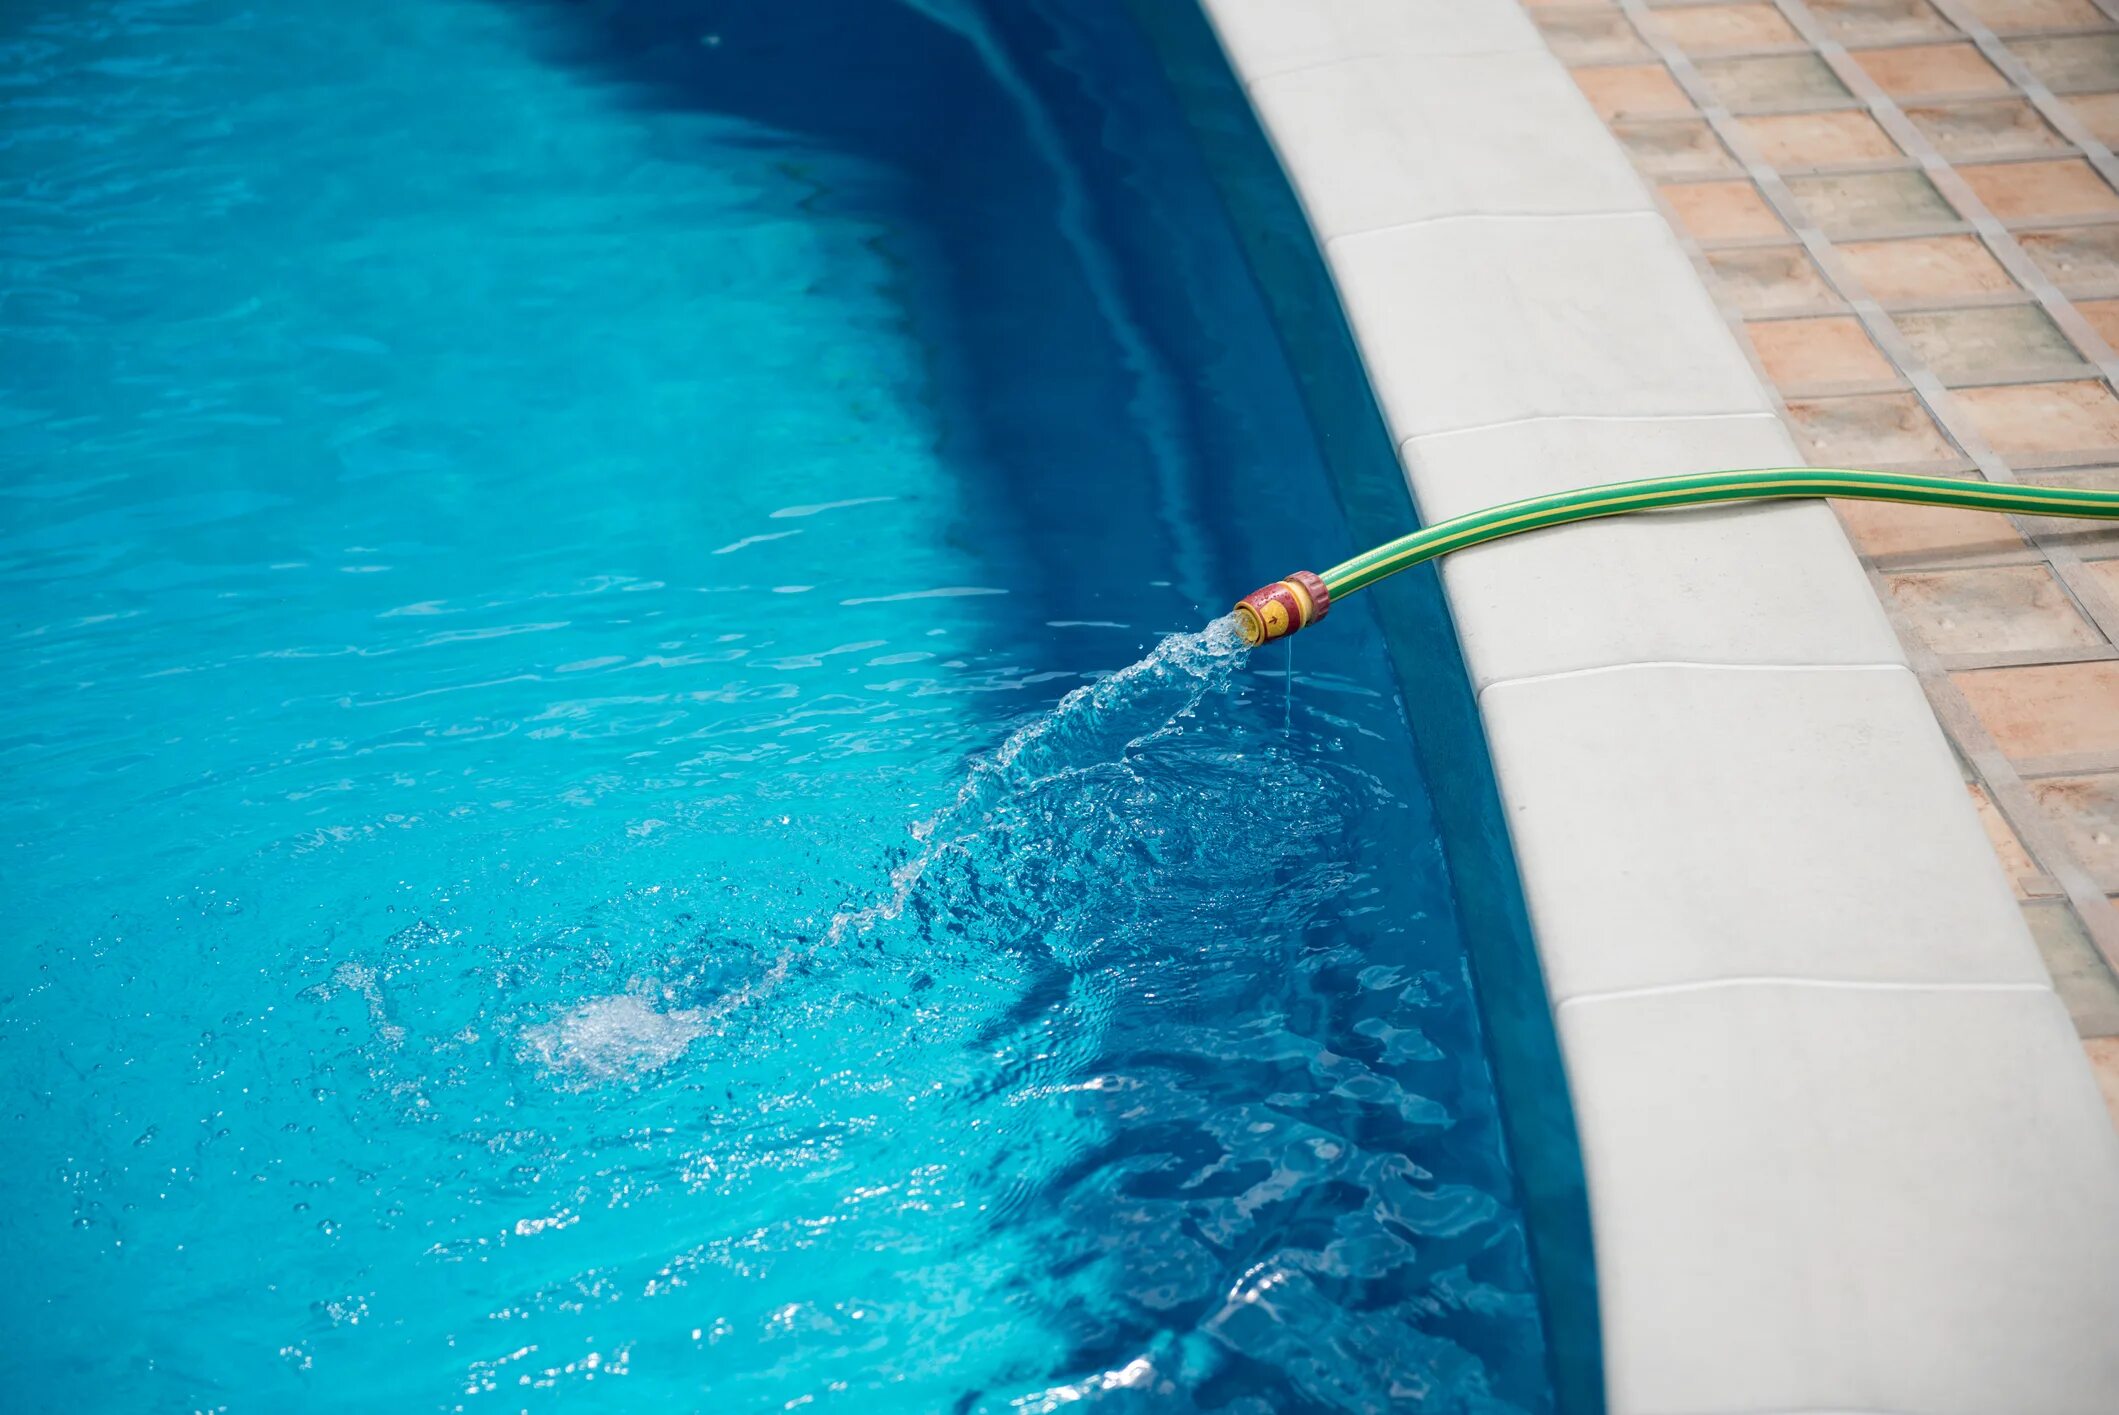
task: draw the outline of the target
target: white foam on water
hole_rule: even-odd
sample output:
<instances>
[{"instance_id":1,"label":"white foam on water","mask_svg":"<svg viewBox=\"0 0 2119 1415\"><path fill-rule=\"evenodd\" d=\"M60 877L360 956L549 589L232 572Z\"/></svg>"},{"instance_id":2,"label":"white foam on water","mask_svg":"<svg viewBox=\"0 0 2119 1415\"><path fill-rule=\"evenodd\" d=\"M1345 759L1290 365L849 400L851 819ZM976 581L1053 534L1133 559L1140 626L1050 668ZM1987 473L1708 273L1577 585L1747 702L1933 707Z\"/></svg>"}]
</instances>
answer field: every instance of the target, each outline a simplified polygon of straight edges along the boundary
<instances>
[{"instance_id":1,"label":"white foam on water","mask_svg":"<svg viewBox=\"0 0 2119 1415\"><path fill-rule=\"evenodd\" d=\"M373 968L356 962L342 963L334 972L332 981L342 987L359 992L366 1002L370 1023L377 1037L388 1045L396 1046L404 1040L405 1030L390 1019L380 985L380 979Z\"/></svg>"},{"instance_id":2,"label":"white foam on water","mask_svg":"<svg viewBox=\"0 0 2119 1415\"><path fill-rule=\"evenodd\" d=\"M1010 1407L1027 1415L1056 1415L1068 1407L1114 1391L1142 1391L1154 1388L1158 1378L1153 1362L1144 1356L1081 1381L1057 1386L1011 1400Z\"/></svg>"},{"instance_id":3,"label":"white foam on water","mask_svg":"<svg viewBox=\"0 0 2119 1415\"><path fill-rule=\"evenodd\" d=\"M526 1029L522 1037L524 1052L552 1073L574 1077L586 1083L624 1078L658 1070L680 1057L708 1027L707 1009L659 1010L645 994L630 992L589 999L548 1021Z\"/></svg>"}]
</instances>

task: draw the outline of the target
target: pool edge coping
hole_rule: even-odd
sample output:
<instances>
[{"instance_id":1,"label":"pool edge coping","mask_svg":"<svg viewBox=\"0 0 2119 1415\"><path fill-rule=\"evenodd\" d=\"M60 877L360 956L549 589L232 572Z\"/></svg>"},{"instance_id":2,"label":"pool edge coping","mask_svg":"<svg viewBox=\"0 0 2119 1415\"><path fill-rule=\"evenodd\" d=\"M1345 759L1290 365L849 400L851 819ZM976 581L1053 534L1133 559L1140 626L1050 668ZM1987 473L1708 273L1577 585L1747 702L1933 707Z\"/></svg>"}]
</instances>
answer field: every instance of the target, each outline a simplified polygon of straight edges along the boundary
<instances>
[{"instance_id":1,"label":"pool edge coping","mask_svg":"<svg viewBox=\"0 0 2119 1415\"><path fill-rule=\"evenodd\" d=\"M2119 1145L1947 747L1837 522L1819 507L1727 510L1646 526L1581 527L1465 554L1441 578L1473 679L1568 1076L1589 1179L1610 1409L2008 1408L2026 1411L2089 1409L2119 1367L2076 1350L2083 1322L2119 1319L2119 1285L2094 1279L2119 1249ZM1803 461L1632 166L1514 0L1340 0L1305 8L1269 0L1201 0L1203 8L1311 223L1414 498L1429 521L1518 494L1652 473ZM1966 1221L1919 1259L1862 1250L1861 1222L1904 1183L1896 1165L2020 1151L2035 1137L2037 1176L1968 1176L1934 1197L1935 1217ZM1668 867L1692 896L1629 939L1628 888L1607 889L1616 842ZM1812 1283L1761 1283L1823 1245L1860 1271L1853 1302L1889 1308L1865 1329L1829 1329L1836 1306ZM1616 333L1610 368L1584 367L1565 312L1540 324L1553 294L1591 277ZM1780 1127L1808 1184L1736 1172L1741 1139L1714 1130L1734 1118ZM1626 770L1722 774L1723 791L1660 814L1655 792L1613 799ZM1642 567L1681 546L1697 596L1669 612L1627 596ZM1803 824L1822 822L1846 839L1897 843L1875 866L1806 855ZM1735 871L1711 846L1791 811L1796 822ZM1556 589L1651 622L1553 625ZM1744 966L1725 969L1684 927L1714 917ZM1797 608L1756 602L1765 570L1816 591ZM1700 1020L1768 1044L1713 1057L1700 1048ZM1760 880L1817 882L1763 923ZM1838 774L1875 787L1815 815L1816 790ZM1677 1249L1672 1207L1721 1265ZM1793 1371L1794 1352L1822 1336L1842 1347ZM1942 1355L1951 1342L1977 1349L1969 1376ZM1838 950L1829 956L1788 933L1807 923ZM1939 1325L1966 1316L1990 1326L1978 1341ZM1443 122L1470 85L1477 121ZM1969 1067L1939 1094L1931 1072L1948 1063ZM1674 1169L1690 1176L1693 1193L1658 1192ZM1555 234L1581 268L1552 269ZM1897 1050L1864 1048L1871 1033L1899 1035ZM1734 1233L1753 1243L1734 1258L1717 1241ZM1667 1075L1697 1061L1712 1079Z\"/></svg>"}]
</instances>

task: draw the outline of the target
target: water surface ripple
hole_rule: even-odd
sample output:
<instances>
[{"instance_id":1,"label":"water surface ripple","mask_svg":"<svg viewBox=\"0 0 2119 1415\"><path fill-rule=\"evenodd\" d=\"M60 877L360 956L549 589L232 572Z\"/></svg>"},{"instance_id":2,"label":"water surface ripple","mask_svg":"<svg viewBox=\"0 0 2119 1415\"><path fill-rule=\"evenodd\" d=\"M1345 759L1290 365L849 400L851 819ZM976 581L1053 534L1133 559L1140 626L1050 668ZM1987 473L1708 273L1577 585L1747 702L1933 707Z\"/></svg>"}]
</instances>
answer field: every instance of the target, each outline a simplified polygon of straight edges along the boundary
<instances>
[{"instance_id":1,"label":"water surface ripple","mask_svg":"<svg viewBox=\"0 0 2119 1415\"><path fill-rule=\"evenodd\" d=\"M1467 1411L1549 1409L1538 1317L1440 849L1379 634L1356 601L1300 646L1246 655L1212 619L1222 594L1347 550L1292 374L1188 133L1123 4L424 0L29 0L0 18L0 633L0 824L14 928L0 956L0 1055L12 1141L0 1179L0 1373L14 1409L255 1410Z\"/></svg>"}]
</instances>

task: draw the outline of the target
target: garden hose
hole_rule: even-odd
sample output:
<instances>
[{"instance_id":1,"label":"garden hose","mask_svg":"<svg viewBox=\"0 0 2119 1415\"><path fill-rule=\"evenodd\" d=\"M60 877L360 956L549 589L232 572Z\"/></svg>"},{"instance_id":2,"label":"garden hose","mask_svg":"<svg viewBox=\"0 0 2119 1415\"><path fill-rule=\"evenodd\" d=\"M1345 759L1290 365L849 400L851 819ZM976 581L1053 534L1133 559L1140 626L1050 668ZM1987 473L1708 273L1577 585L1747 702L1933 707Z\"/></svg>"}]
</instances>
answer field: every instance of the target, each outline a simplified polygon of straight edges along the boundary
<instances>
[{"instance_id":1,"label":"garden hose","mask_svg":"<svg viewBox=\"0 0 2119 1415\"><path fill-rule=\"evenodd\" d=\"M1849 469L1781 468L1677 475L1587 488L1512 502L1447 520L1397 538L1318 574L1302 570L1244 596L1234 607L1241 636L1253 646L1286 636L1322 619L1336 600L1399 571L1448 553L1547 527L1643 511L1731 501L1834 497L2044 516L2119 519L2119 491L2004 485L1943 477Z\"/></svg>"}]
</instances>

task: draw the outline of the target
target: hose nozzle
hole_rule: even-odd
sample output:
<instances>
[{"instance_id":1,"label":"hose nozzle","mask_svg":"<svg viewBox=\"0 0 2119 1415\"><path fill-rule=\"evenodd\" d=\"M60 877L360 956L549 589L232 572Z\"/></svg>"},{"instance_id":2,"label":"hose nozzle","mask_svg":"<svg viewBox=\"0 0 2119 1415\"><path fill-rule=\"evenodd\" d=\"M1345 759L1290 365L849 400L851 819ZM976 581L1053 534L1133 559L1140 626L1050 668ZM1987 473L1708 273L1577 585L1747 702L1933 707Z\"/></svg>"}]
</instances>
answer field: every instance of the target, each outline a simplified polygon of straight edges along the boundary
<instances>
[{"instance_id":1,"label":"hose nozzle","mask_svg":"<svg viewBox=\"0 0 2119 1415\"><path fill-rule=\"evenodd\" d=\"M1235 606L1238 632L1249 645L1257 646L1293 633L1325 617L1331 600L1331 594L1323 579L1309 571L1298 571L1286 578L1256 590L1240 599Z\"/></svg>"}]
</instances>

